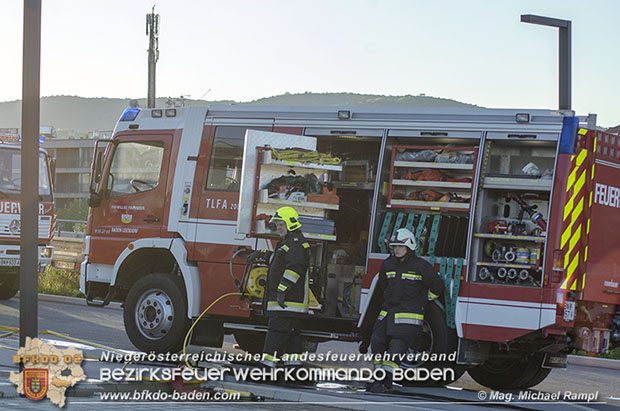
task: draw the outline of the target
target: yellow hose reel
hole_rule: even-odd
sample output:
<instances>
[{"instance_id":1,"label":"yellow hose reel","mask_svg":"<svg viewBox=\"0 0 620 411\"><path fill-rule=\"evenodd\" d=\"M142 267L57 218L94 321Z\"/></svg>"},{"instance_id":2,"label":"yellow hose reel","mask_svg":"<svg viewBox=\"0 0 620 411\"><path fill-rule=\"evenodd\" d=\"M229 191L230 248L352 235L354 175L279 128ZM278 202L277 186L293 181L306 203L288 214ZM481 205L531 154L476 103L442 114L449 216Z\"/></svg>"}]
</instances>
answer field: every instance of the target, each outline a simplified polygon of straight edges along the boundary
<instances>
[{"instance_id":1,"label":"yellow hose reel","mask_svg":"<svg viewBox=\"0 0 620 411\"><path fill-rule=\"evenodd\" d=\"M265 288L267 281L268 267L264 266L254 266L250 272L248 278L246 289L249 295L253 297L262 298L264 295Z\"/></svg>"}]
</instances>

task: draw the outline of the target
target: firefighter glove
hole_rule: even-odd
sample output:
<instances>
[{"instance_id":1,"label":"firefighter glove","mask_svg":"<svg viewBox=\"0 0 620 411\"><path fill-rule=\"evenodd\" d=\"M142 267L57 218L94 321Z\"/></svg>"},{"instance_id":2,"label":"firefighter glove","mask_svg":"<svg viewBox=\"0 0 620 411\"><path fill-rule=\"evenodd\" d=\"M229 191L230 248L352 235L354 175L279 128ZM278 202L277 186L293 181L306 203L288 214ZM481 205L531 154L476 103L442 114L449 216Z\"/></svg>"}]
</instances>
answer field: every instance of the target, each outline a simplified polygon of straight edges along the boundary
<instances>
[{"instance_id":1,"label":"firefighter glove","mask_svg":"<svg viewBox=\"0 0 620 411\"><path fill-rule=\"evenodd\" d=\"M361 354L365 354L369 351L368 350L370 344L372 333L367 331L362 332L362 338L361 342L359 346L359 351Z\"/></svg>"},{"instance_id":2,"label":"firefighter glove","mask_svg":"<svg viewBox=\"0 0 620 411\"><path fill-rule=\"evenodd\" d=\"M285 301L285 293L281 291L278 291L277 294L277 302L280 307L284 309L286 308Z\"/></svg>"},{"instance_id":3,"label":"firefighter glove","mask_svg":"<svg viewBox=\"0 0 620 411\"><path fill-rule=\"evenodd\" d=\"M256 260L259 260L268 263L271 257L272 253L272 251L268 250L256 250L251 253L250 253L246 259L246 263L251 263Z\"/></svg>"},{"instance_id":4,"label":"firefighter glove","mask_svg":"<svg viewBox=\"0 0 620 411\"><path fill-rule=\"evenodd\" d=\"M359 353L364 354L366 354L368 351L369 345L369 341L363 340L362 340L359 346Z\"/></svg>"}]
</instances>

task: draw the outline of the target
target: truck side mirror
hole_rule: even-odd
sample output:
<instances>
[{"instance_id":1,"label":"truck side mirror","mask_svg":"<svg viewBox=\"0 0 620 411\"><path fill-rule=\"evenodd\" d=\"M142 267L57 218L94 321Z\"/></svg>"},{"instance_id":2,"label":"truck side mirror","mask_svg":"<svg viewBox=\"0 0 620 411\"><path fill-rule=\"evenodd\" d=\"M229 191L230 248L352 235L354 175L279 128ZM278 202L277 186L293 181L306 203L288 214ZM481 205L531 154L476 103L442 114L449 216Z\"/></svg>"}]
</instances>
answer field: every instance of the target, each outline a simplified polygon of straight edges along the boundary
<instances>
[{"instance_id":1,"label":"truck side mirror","mask_svg":"<svg viewBox=\"0 0 620 411\"><path fill-rule=\"evenodd\" d=\"M91 179L90 192L93 193L96 191L97 184L101 181L102 166L102 162L103 152L100 151L95 153L95 155L91 172Z\"/></svg>"},{"instance_id":2,"label":"truck side mirror","mask_svg":"<svg viewBox=\"0 0 620 411\"><path fill-rule=\"evenodd\" d=\"M89 199L89 206L92 208L98 207L101 203L102 195L97 189L102 178L105 156L105 148L112 142L109 140L96 140L93 155L93 161L91 165L91 172L89 190L90 194Z\"/></svg>"},{"instance_id":3,"label":"truck side mirror","mask_svg":"<svg viewBox=\"0 0 620 411\"><path fill-rule=\"evenodd\" d=\"M98 207L101 203L101 197L98 193L92 192L91 191L88 202L90 208L94 208Z\"/></svg>"},{"instance_id":4,"label":"truck side mirror","mask_svg":"<svg viewBox=\"0 0 620 411\"><path fill-rule=\"evenodd\" d=\"M102 167L102 162L103 152L96 150L91 171L90 194L88 203L90 208L95 208L99 206L101 202L101 197L97 191L97 186L101 179Z\"/></svg>"}]
</instances>

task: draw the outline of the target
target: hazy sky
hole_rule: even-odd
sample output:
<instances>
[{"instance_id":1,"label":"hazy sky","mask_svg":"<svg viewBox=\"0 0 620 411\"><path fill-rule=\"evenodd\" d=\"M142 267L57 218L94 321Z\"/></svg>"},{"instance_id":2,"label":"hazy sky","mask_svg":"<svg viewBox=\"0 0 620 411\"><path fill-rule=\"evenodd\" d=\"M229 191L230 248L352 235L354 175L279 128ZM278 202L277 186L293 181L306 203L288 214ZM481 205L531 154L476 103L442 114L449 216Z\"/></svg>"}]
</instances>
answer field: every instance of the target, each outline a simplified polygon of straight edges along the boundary
<instances>
[{"instance_id":1,"label":"hazy sky","mask_svg":"<svg viewBox=\"0 0 620 411\"><path fill-rule=\"evenodd\" d=\"M536 14L572 20L573 107L579 114L598 113L600 126L620 125L620 1L517 0L305 0L43 0L41 95L75 95L89 97L145 98L147 93L147 59L148 39L145 32L145 16L154 4L161 17L159 62L157 66L157 95L246 101L287 92L348 92L399 95L424 93L488 107L558 108L558 29L521 23L520 14ZM23 1L0 0L0 101L21 99L21 86Z\"/></svg>"}]
</instances>

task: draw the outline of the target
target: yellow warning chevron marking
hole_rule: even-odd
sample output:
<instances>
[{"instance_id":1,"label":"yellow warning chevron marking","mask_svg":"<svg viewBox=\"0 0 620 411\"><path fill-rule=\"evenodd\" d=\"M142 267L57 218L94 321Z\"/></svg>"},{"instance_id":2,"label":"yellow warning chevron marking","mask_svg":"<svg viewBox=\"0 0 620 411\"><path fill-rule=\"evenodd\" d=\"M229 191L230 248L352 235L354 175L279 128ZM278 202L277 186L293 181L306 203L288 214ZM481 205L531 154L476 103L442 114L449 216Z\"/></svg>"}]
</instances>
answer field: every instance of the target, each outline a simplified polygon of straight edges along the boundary
<instances>
[{"instance_id":1,"label":"yellow warning chevron marking","mask_svg":"<svg viewBox=\"0 0 620 411\"><path fill-rule=\"evenodd\" d=\"M582 149L578 155L576 163L577 167L580 167L583 162L587 156L587 150L583 149Z\"/></svg>"},{"instance_id":2,"label":"yellow warning chevron marking","mask_svg":"<svg viewBox=\"0 0 620 411\"><path fill-rule=\"evenodd\" d=\"M576 179L577 174L586 157L587 157L587 150L583 149L582 149L577 157L576 163L574 167L568 177L566 191L568 192L574 183ZM571 159L572 163L572 159L576 156L573 155Z\"/></svg>"},{"instance_id":3,"label":"yellow warning chevron marking","mask_svg":"<svg viewBox=\"0 0 620 411\"><path fill-rule=\"evenodd\" d=\"M570 290L574 291L575 289L576 291L577 279L578 278L576 278L570 288Z\"/></svg>"},{"instance_id":4,"label":"yellow warning chevron marking","mask_svg":"<svg viewBox=\"0 0 620 411\"><path fill-rule=\"evenodd\" d=\"M561 239L561 248L564 248L564 246L570 238L571 237L573 221L570 222L570 223L562 234Z\"/></svg>"},{"instance_id":5,"label":"yellow warning chevron marking","mask_svg":"<svg viewBox=\"0 0 620 411\"><path fill-rule=\"evenodd\" d=\"M567 181L566 191L569 192L576 178L576 175L578 170L577 166L576 168L575 166L569 175Z\"/></svg>"},{"instance_id":6,"label":"yellow warning chevron marking","mask_svg":"<svg viewBox=\"0 0 620 411\"><path fill-rule=\"evenodd\" d=\"M570 260L570 257L575 245L581 236L581 223L571 238L569 248L565 253L564 262L564 268L565 270L568 265Z\"/></svg>"},{"instance_id":7,"label":"yellow warning chevron marking","mask_svg":"<svg viewBox=\"0 0 620 411\"><path fill-rule=\"evenodd\" d=\"M575 185L575 193L578 193L585 183L586 171L584 170L581 174Z\"/></svg>"},{"instance_id":8,"label":"yellow warning chevron marking","mask_svg":"<svg viewBox=\"0 0 620 411\"><path fill-rule=\"evenodd\" d=\"M587 262L588 252L588 246L586 246L585 249L584 262Z\"/></svg>"},{"instance_id":9,"label":"yellow warning chevron marking","mask_svg":"<svg viewBox=\"0 0 620 411\"><path fill-rule=\"evenodd\" d=\"M568 268L567 276L565 280L562 284L560 288L562 289L566 289L571 278L574 272L578 265L579 257L579 252L577 252L577 253L570 264Z\"/></svg>"},{"instance_id":10,"label":"yellow warning chevron marking","mask_svg":"<svg viewBox=\"0 0 620 411\"><path fill-rule=\"evenodd\" d=\"M568 268L567 274L567 278L570 278L573 274L578 265L580 252L577 252L575 256L571 262Z\"/></svg>"},{"instance_id":11,"label":"yellow warning chevron marking","mask_svg":"<svg viewBox=\"0 0 620 411\"><path fill-rule=\"evenodd\" d=\"M573 223L578 219L582 212L584 207L584 197L580 198L579 202L571 214L571 220Z\"/></svg>"},{"instance_id":12,"label":"yellow warning chevron marking","mask_svg":"<svg viewBox=\"0 0 620 411\"><path fill-rule=\"evenodd\" d=\"M579 192L585 183L585 170L580 176L575 185L575 188L572 196L565 206L564 209L563 222L573 210L574 206L574 201L579 194Z\"/></svg>"},{"instance_id":13,"label":"yellow warning chevron marking","mask_svg":"<svg viewBox=\"0 0 620 411\"><path fill-rule=\"evenodd\" d=\"M587 133L587 129L580 128L578 131L578 134L583 135L585 135Z\"/></svg>"},{"instance_id":14,"label":"yellow warning chevron marking","mask_svg":"<svg viewBox=\"0 0 620 411\"><path fill-rule=\"evenodd\" d=\"M564 247L567 241L571 238L572 232L572 228L577 219L579 218L583 210L583 206L584 198L582 197L577 205L571 214L571 221L562 234L561 239L561 248L565 248Z\"/></svg>"},{"instance_id":15,"label":"yellow warning chevron marking","mask_svg":"<svg viewBox=\"0 0 620 411\"><path fill-rule=\"evenodd\" d=\"M582 225L580 224L573 235L570 240L568 251L569 255L573 250L575 246L581 237Z\"/></svg>"},{"instance_id":16,"label":"yellow warning chevron marking","mask_svg":"<svg viewBox=\"0 0 620 411\"><path fill-rule=\"evenodd\" d=\"M585 285L586 273L584 272L582 279L582 289L585 289Z\"/></svg>"}]
</instances>

